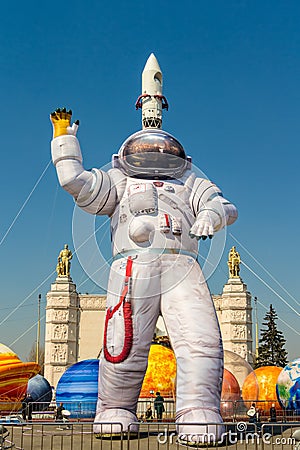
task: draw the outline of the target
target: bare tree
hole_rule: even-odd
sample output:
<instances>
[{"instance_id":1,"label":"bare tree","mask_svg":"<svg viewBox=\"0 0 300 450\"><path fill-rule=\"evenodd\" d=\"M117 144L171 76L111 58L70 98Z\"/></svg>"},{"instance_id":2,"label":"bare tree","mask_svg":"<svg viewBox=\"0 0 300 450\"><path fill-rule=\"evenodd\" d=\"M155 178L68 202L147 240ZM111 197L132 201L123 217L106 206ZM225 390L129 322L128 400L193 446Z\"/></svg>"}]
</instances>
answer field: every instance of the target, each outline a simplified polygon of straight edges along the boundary
<instances>
[{"instance_id":1,"label":"bare tree","mask_svg":"<svg viewBox=\"0 0 300 450\"><path fill-rule=\"evenodd\" d=\"M40 374L43 375L44 373L44 365L45 351L44 347L39 346L38 357L38 362L41 367L41 369ZM36 349L36 344L35 342L32 346L30 351L26 359L26 361L31 362L36 361L36 355L37 347Z\"/></svg>"}]
</instances>

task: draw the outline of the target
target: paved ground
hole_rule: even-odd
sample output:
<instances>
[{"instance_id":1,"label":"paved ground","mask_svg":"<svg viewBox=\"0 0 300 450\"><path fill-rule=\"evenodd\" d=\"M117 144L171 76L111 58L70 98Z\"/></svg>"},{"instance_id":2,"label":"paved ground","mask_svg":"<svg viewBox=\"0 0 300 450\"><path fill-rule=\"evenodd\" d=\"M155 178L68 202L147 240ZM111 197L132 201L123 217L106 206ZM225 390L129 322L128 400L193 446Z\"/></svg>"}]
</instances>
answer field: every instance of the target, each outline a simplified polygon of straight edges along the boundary
<instances>
[{"instance_id":1,"label":"paved ground","mask_svg":"<svg viewBox=\"0 0 300 450\"><path fill-rule=\"evenodd\" d=\"M27 425L7 425L6 427L10 433L4 445L0 446L0 450L10 448L9 440L15 444L15 449L32 450L123 450L170 450L181 449L185 447L179 444L175 432L174 424L141 424L140 429L140 434L136 437L129 440L127 436L121 440L111 439L96 439L92 430L92 423L71 423L69 429L64 425L60 425L53 423L34 423ZM236 424L228 427L227 443L224 443L221 448L231 450L278 450L295 450L296 444L291 438L292 434L296 429L300 429L300 423L287 426L277 426L273 431L274 436L268 424L266 429L263 426L262 434L258 435L253 434L254 430L248 430L250 436L246 437L245 433L237 432Z\"/></svg>"}]
</instances>

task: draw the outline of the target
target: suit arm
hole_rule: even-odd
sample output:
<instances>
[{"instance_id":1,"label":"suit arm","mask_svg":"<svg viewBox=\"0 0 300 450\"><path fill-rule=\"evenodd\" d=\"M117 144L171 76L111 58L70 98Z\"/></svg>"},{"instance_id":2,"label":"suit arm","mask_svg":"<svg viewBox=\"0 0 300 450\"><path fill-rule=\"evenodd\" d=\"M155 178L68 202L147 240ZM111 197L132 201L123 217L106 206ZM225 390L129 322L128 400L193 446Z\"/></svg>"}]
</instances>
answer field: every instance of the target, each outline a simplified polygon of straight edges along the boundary
<instances>
[{"instance_id":1,"label":"suit arm","mask_svg":"<svg viewBox=\"0 0 300 450\"><path fill-rule=\"evenodd\" d=\"M70 135L62 135L53 139L51 143L51 150L53 163L56 167L59 183L65 190L73 196L77 205L86 211L92 214L109 215L114 211L117 199L117 194L115 186L109 174L98 169L93 169L90 171L85 170L82 164L82 156L80 146L76 136Z\"/></svg>"},{"instance_id":2,"label":"suit arm","mask_svg":"<svg viewBox=\"0 0 300 450\"><path fill-rule=\"evenodd\" d=\"M195 237L198 239L205 239L214 235L214 233L220 230L225 226L234 223L238 215L236 207L230 202L224 198L220 189L214 184L211 181L199 178L196 178L190 197L190 203L196 218L195 222L190 231L191 237Z\"/></svg>"}]
</instances>

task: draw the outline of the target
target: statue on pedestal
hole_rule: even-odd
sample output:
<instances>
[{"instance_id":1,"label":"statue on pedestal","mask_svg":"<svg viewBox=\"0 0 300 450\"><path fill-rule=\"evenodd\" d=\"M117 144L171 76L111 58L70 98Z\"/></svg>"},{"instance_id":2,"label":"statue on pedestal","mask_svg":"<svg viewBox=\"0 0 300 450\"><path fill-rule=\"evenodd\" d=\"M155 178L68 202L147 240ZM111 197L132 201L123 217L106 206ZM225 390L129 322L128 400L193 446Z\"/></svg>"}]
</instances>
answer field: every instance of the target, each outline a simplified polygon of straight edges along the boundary
<instances>
[{"instance_id":1,"label":"statue on pedestal","mask_svg":"<svg viewBox=\"0 0 300 450\"><path fill-rule=\"evenodd\" d=\"M68 249L68 245L66 244L65 244L64 249L60 251L58 258L58 261L56 269L58 276L59 277L63 277L70 276L70 265L71 267L70 259L71 261L73 255L72 254L71 250Z\"/></svg>"},{"instance_id":2,"label":"statue on pedestal","mask_svg":"<svg viewBox=\"0 0 300 450\"><path fill-rule=\"evenodd\" d=\"M229 254L228 259L229 277L232 278L239 278L240 267L240 263L241 261L239 253L236 250L235 246L233 246L230 251Z\"/></svg>"}]
</instances>

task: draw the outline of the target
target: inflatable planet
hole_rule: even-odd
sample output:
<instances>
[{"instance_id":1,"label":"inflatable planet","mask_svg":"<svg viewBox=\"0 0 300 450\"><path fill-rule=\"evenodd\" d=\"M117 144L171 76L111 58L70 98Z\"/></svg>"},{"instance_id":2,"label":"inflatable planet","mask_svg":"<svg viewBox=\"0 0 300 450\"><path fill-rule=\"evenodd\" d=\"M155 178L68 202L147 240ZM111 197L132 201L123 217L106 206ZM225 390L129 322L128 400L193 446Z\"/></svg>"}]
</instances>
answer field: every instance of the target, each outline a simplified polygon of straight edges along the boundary
<instances>
[{"instance_id":1,"label":"inflatable planet","mask_svg":"<svg viewBox=\"0 0 300 450\"><path fill-rule=\"evenodd\" d=\"M242 386L242 397L244 401L245 405L247 409L251 406L252 402L256 402L258 400L259 390L258 381L256 375L254 371L252 371L246 378Z\"/></svg>"},{"instance_id":2,"label":"inflatable planet","mask_svg":"<svg viewBox=\"0 0 300 450\"><path fill-rule=\"evenodd\" d=\"M241 395L239 383L236 378L230 371L225 368L224 368L222 389L221 398L222 401L235 401L240 400L240 393Z\"/></svg>"},{"instance_id":3,"label":"inflatable planet","mask_svg":"<svg viewBox=\"0 0 300 450\"><path fill-rule=\"evenodd\" d=\"M11 349L0 343L0 394L1 410L6 411L19 410L21 407L21 402L26 394L28 380L36 375L41 369L39 365L33 362L27 362L23 363Z\"/></svg>"},{"instance_id":4,"label":"inflatable planet","mask_svg":"<svg viewBox=\"0 0 300 450\"><path fill-rule=\"evenodd\" d=\"M152 397L158 390L164 398L174 398L175 396L176 363L176 359L173 350L162 345L158 344L151 344L148 360L148 367L144 379L140 394L140 398L147 398Z\"/></svg>"},{"instance_id":5,"label":"inflatable planet","mask_svg":"<svg viewBox=\"0 0 300 450\"><path fill-rule=\"evenodd\" d=\"M236 353L229 350L224 350L224 367L230 372L234 375L238 382L240 387L242 387L245 380L248 375L253 372L253 370L249 363L246 360Z\"/></svg>"},{"instance_id":6,"label":"inflatable planet","mask_svg":"<svg viewBox=\"0 0 300 450\"><path fill-rule=\"evenodd\" d=\"M270 366L264 366L254 370L254 372L248 375L243 385L242 391L242 395L244 402L247 402L246 406L248 407L251 401L261 401L261 403L257 406L261 409L268 411L271 405L271 403L275 403L276 409L280 409L280 404L276 401L277 397L276 392L276 385L278 377L282 370L282 367Z\"/></svg>"},{"instance_id":7,"label":"inflatable planet","mask_svg":"<svg viewBox=\"0 0 300 450\"><path fill-rule=\"evenodd\" d=\"M35 403L33 405L33 411L43 411L47 410L51 401L52 397L52 389L49 383L42 375L38 374L29 380L27 388L27 393L29 393Z\"/></svg>"},{"instance_id":8,"label":"inflatable planet","mask_svg":"<svg viewBox=\"0 0 300 450\"><path fill-rule=\"evenodd\" d=\"M291 410L297 411L297 414L300 414L300 357L291 362L283 369L278 378L276 387L277 397L281 406L286 409Z\"/></svg>"},{"instance_id":9,"label":"inflatable planet","mask_svg":"<svg viewBox=\"0 0 300 450\"><path fill-rule=\"evenodd\" d=\"M99 359L88 359L79 362L69 367L61 377L58 382L56 393L56 403L58 404L63 403L64 408L71 412L71 417L82 418L94 418L96 411L96 405L98 397L98 383L99 363Z\"/></svg>"},{"instance_id":10,"label":"inflatable planet","mask_svg":"<svg viewBox=\"0 0 300 450\"><path fill-rule=\"evenodd\" d=\"M234 412L234 402L240 400L241 396L240 387L238 382L234 375L229 371L224 367L223 380L221 398L221 413L223 417L228 415L232 417Z\"/></svg>"},{"instance_id":11,"label":"inflatable planet","mask_svg":"<svg viewBox=\"0 0 300 450\"><path fill-rule=\"evenodd\" d=\"M153 392L159 391L164 398L175 398L176 360L173 350L161 344L151 344L148 360L148 367L144 379L140 395L140 398L147 398L151 397ZM225 368L224 370L222 390L221 400L224 402L233 402L241 399L240 387L236 378L230 371Z\"/></svg>"}]
</instances>

